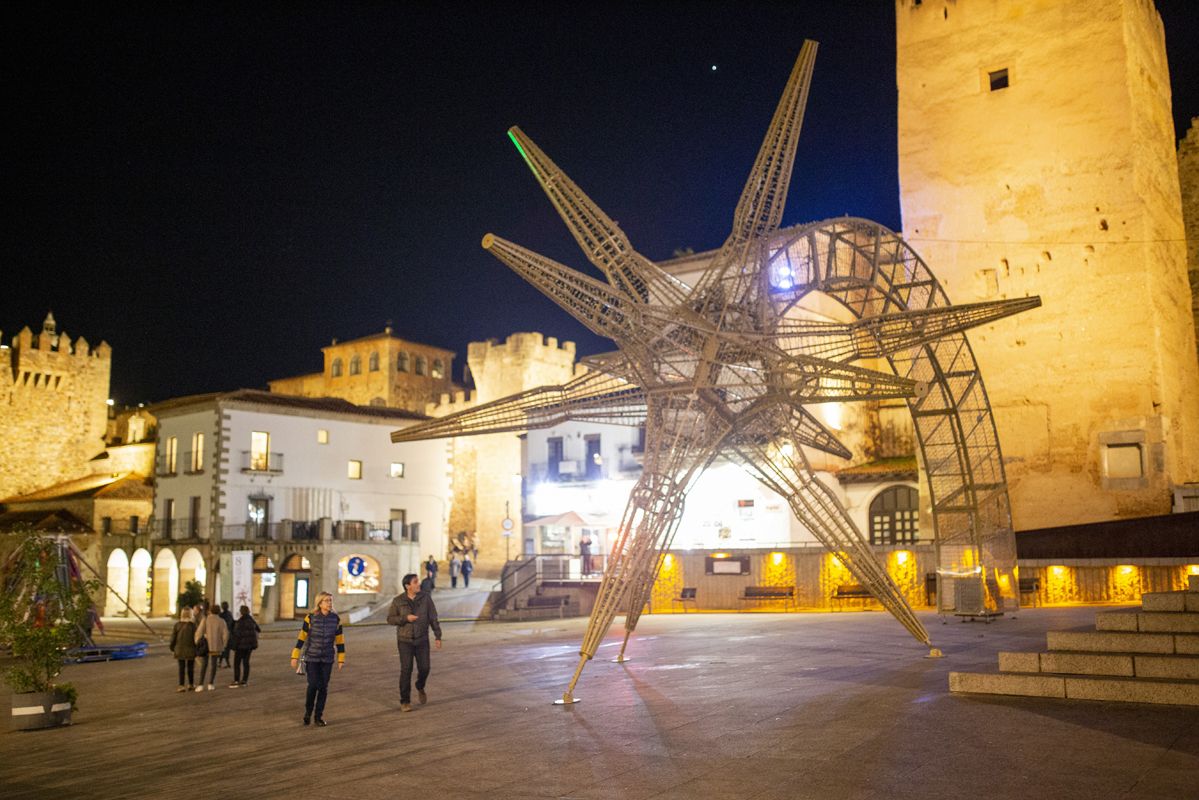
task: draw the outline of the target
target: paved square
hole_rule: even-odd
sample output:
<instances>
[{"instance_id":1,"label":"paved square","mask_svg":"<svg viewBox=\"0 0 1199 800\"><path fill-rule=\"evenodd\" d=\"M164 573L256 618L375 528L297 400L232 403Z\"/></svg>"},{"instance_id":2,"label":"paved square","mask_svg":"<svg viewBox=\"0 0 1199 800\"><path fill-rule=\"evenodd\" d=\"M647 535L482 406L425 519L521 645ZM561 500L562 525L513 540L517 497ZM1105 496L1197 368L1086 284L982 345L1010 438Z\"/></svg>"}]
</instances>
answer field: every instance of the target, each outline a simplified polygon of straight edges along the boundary
<instances>
[{"instance_id":1,"label":"paved square","mask_svg":"<svg viewBox=\"0 0 1199 800\"><path fill-rule=\"evenodd\" d=\"M434 653L429 705L400 714L393 628L382 626L348 628L346 670L333 675L325 729L301 727L304 684L286 665L293 634L265 632L248 688L229 690L230 670L220 670L215 692L175 694L175 663L161 647L145 660L73 666L65 674L80 691L80 708L70 729L0 733L0 796L6 798L286 797L395 798L832 798L1154 798L1194 796L1199 774L1199 711L1189 708L948 695L949 669L994 669L998 650L1043 650L1045 630L1091 626L1095 608L1050 608L991 623L939 623L934 614L920 615L947 657L932 661L893 619L882 613L700 614L644 616L624 666L599 659L616 655L621 629L615 627L580 681L577 707L552 706L571 674L585 619L528 623L448 623L444 650Z\"/></svg>"}]
</instances>

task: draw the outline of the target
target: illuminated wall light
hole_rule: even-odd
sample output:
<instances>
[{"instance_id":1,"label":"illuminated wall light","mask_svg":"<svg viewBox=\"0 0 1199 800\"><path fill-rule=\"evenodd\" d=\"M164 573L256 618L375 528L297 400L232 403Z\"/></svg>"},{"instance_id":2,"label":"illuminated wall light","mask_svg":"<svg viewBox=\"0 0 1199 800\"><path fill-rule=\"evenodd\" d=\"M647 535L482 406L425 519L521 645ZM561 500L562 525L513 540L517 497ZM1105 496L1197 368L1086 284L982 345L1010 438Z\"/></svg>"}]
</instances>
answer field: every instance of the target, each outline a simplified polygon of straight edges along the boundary
<instances>
[{"instance_id":1,"label":"illuminated wall light","mask_svg":"<svg viewBox=\"0 0 1199 800\"><path fill-rule=\"evenodd\" d=\"M730 554L726 552L717 552L711 554L711 557L715 559L725 559L730 557Z\"/></svg>"},{"instance_id":2,"label":"illuminated wall light","mask_svg":"<svg viewBox=\"0 0 1199 800\"><path fill-rule=\"evenodd\" d=\"M905 564L909 559L912 554L908 551L904 550L896 551L896 559L898 564Z\"/></svg>"},{"instance_id":3,"label":"illuminated wall light","mask_svg":"<svg viewBox=\"0 0 1199 800\"><path fill-rule=\"evenodd\" d=\"M1121 565L1117 567L1121 574L1128 575L1135 571L1135 567L1128 565Z\"/></svg>"},{"instance_id":4,"label":"illuminated wall light","mask_svg":"<svg viewBox=\"0 0 1199 800\"><path fill-rule=\"evenodd\" d=\"M1057 576L1061 576L1066 572L1065 567L1059 566L1052 566L1049 568L1052 575Z\"/></svg>"},{"instance_id":5,"label":"illuminated wall light","mask_svg":"<svg viewBox=\"0 0 1199 800\"><path fill-rule=\"evenodd\" d=\"M663 569L668 570L672 569L674 561L672 554L665 554L663 562Z\"/></svg>"},{"instance_id":6,"label":"illuminated wall light","mask_svg":"<svg viewBox=\"0 0 1199 800\"><path fill-rule=\"evenodd\" d=\"M775 552L771 554L772 563L777 566L781 564L784 558L784 554L780 552Z\"/></svg>"},{"instance_id":7,"label":"illuminated wall light","mask_svg":"<svg viewBox=\"0 0 1199 800\"><path fill-rule=\"evenodd\" d=\"M1188 565L1187 570L1189 574L1194 575L1199 575L1199 564L1195 565Z\"/></svg>"}]
</instances>

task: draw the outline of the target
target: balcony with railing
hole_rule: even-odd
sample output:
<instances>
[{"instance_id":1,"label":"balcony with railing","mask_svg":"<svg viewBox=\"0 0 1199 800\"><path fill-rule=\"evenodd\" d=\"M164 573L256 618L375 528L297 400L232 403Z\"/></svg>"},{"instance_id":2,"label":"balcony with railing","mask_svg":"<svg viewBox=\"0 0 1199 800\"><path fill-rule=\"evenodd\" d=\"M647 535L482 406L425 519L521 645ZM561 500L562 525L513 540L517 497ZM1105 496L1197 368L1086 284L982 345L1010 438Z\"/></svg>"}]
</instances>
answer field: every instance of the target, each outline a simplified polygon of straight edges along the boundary
<instances>
[{"instance_id":1,"label":"balcony with railing","mask_svg":"<svg viewBox=\"0 0 1199 800\"><path fill-rule=\"evenodd\" d=\"M282 474L284 467L284 458L282 453L254 451L241 451L241 473Z\"/></svg>"},{"instance_id":2,"label":"balcony with railing","mask_svg":"<svg viewBox=\"0 0 1199 800\"><path fill-rule=\"evenodd\" d=\"M170 517L152 519L149 526L150 535L155 539L178 540L197 539L208 535L209 521L207 517Z\"/></svg>"}]
</instances>

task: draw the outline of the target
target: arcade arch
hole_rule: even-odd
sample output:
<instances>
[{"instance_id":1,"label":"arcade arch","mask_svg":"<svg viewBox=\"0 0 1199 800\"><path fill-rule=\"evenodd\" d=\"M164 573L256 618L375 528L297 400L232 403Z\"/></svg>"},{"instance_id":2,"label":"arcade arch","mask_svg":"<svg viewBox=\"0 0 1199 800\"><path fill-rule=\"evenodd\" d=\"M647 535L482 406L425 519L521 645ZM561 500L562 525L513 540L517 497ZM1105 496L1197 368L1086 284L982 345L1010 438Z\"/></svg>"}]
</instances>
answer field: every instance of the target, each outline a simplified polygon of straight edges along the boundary
<instances>
[{"instance_id":1,"label":"arcade arch","mask_svg":"<svg viewBox=\"0 0 1199 800\"><path fill-rule=\"evenodd\" d=\"M313 597L311 571L311 565L308 558L300 554L290 554L283 562L280 568L279 589L279 603L278 618L285 619L300 617L310 611Z\"/></svg>"},{"instance_id":2,"label":"arcade arch","mask_svg":"<svg viewBox=\"0 0 1199 800\"><path fill-rule=\"evenodd\" d=\"M109 616L126 613L126 602L128 598L130 583L130 567L129 558L123 549L117 548L111 552L106 564L106 581L107 586L103 614Z\"/></svg>"},{"instance_id":3,"label":"arcade arch","mask_svg":"<svg viewBox=\"0 0 1199 800\"><path fill-rule=\"evenodd\" d=\"M268 587L275 586L277 578L275 564L266 554L256 553L253 558L252 603L251 612L255 617L262 616L264 596Z\"/></svg>"},{"instance_id":4,"label":"arcade arch","mask_svg":"<svg viewBox=\"0 0 1199 800\"><path fill-rule=\"evenodd\" d=\"M159 550L154 558L150 614L154 616L169 616L175 614L179 589L179 572L178 563L174 552L167 548Z\"/></svg>"},{"instance_id":5,"label":"arcade arch","mask_svg":"<svg viewBox=\"0 0 1199 800\"><path fill-rule=\"evenodd\" d=\"M199 582L202 586L206 586L207 571L202 554L195 548L189 548L183 554L179 563L179 585L185 587L188 582L193 580Z\"/></svg>"},{"instance_id":6,"label":"arcade arch","mask_svg":"<svg viewBox=\"0 0 1199 800\"><path fill-rule=\"evenodd\" d=\"M145 615L150 612L150 598L152 586L151 568L152 560L150 553L143 548L138 548L130 559L129 570L129 601L132 608L140 614Z\"/></svg>"}]
</instances>

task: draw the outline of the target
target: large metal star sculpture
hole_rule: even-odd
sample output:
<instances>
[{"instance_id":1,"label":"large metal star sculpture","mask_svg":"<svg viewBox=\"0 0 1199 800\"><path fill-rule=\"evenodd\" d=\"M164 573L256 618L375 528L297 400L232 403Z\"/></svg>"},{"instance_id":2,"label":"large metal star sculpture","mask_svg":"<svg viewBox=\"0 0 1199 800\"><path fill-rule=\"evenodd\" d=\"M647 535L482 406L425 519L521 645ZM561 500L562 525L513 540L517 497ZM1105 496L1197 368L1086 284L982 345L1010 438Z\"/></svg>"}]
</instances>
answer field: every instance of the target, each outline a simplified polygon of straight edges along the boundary
<instances>
[{"instance_id":1,"label":"large metal star sculpture","mask_svg":"<svg viewBox=\"0 0 1199 800\"><path fill-rule=\"evenodd\" d=\"M849 219L821 229L828 242L799 259L778 234L817 47L809 40L802 49L735 210L731 234L693 286L688 286L636 251L620 228L517 127L508 134L591 263L607 278L605 283L488 233L482 245L595 333L615 340L619 351L583 360L586 370L565 385L541 387L392 433L393 442L547 428L569 420L646 426L643 471L631 494L609 557L574 674L560 702L574 702L574 686L618 613L624 610L627 645L682 514L687 489L717 457L731 459L785 499L796 516L917 640L932 647L928 633L833 491L814 474L805 452L810 448L849 459L848 449L806 408L809 404L905 398L916 404L929 393L930 382L852 364L863 359L890 359L892 367L927 344L962 337L960 332L1040 304L1036 298L958 306L911 308L872 302L852 324L807 320L790 313L806 290L832 291L830 280L816 281L817 258L834 259L837 236L852 253L868 250L862 239L874 233L874 273L891 262L878 256L881 226ZM891 259L901 272L913 265Z\"/></svg>"}]
</instances>

